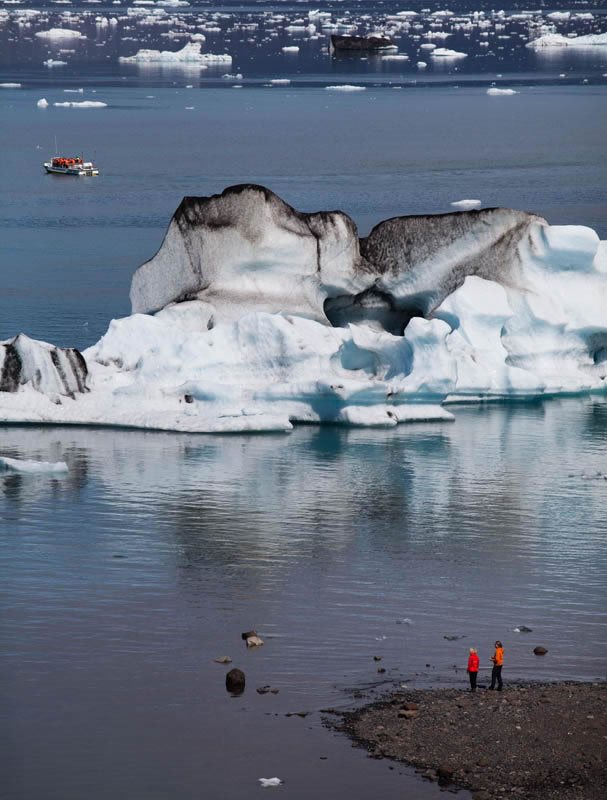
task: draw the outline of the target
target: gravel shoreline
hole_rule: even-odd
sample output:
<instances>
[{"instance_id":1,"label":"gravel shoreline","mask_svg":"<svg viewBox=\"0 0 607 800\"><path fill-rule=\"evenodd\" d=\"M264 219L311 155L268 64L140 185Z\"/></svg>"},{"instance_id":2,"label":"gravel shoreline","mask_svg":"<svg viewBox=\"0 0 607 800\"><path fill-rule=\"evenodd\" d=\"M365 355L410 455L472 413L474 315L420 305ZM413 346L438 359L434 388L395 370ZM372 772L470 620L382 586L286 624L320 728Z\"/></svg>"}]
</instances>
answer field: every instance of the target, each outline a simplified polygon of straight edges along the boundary
<instances>
[{"instance_id":1,"label":"gravel shoreline","mask_svg":"<svg viewBox=\"0 0 607 800\"><path fill-rule=\"evenodd\" d=\"M603 800L607 783L607 684L603 683L511 684L502 692L479 689L476 693L457 689L403 690L369 706L344 714L336 726L369 751L371 757L393 759L415 767L425 778L438 781L443 787L471 789L475 800L500 800L509 796L524 800Z\"/></svg>"}]
</instances>

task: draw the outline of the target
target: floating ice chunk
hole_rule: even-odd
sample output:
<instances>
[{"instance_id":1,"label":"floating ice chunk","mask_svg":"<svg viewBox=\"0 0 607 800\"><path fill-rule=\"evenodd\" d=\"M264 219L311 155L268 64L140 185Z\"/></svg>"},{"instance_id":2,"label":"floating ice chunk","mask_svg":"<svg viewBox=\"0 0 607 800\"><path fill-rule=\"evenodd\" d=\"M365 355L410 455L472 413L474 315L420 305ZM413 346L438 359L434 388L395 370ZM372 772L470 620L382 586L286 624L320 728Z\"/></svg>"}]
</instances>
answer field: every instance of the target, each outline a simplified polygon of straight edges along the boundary
<instances>
[{"instance_id":1,"label":"floating ice chunk","mask_svg":"<svg viewBox=\"0 0 607 800\"><path fill-rule=\"evenodd\" d=\"M526 44L526 48L539 49L546 47L584 47L607 46L607 32L600 34L590 34L576 37L572 39L557 33L549 33L532 40Z\"/></svg>"},{"instance_id":2,"label":"floating ice chunk","mask_svg":"<svg viewBox=\"0 0 607 800\"><path fill-rule=\"evenodd\" d=\"M343 84L341 85L334 85L326 86L325 89L330 91L351 92L357 92L366 90L366 87L358 85L353 85Z\"/></svg>"},{"instance_id":3,"label":"floating ice chunk","mask_svg":"<svg viewBox=\"0 0 607 800\"><path fill-rule=\"evenodd\" d=\"M63 66L67 65L67 62L50 58L43 62L43 65L48 66L46 67L51 68Z\"/></svg>"},{"instance_id":4,"label":"floating ice chunk","mask_svg":"<svg viewBox=\"0 0 607 800\"><path fill-rule=\"evenodd\" d=\"M140 49L135 55L126 57L119 57L120 63L152 63L173 64L178 63L195 64L205 66L211 63L231 64L232 60L231 56L227 54L200 53L201 45L199 41L194 42L188 42L181 50L175 51L162 51L150 49Z\"/></svg>"},{"instance_id":5,"label":"floating ice chunk","mask_svg":"<svg viewBox=\"0 0 607 800\"><path fill-rule=\"evenodd\" d=\"M451 206L461 210L468 210L478 208L480 208L482 204L482 201L478 199L463 199L458 201L454 201L450 203Z\"/></svg>"},{"instance_id":6,"label":"floating ice chunk","mask_svg":"<svg viewBox=\"0 0 607 800\"><path fill-rule=\"evenodd\" d=\"M381 56L382 61L408 61L409 59L408 55L404 54L387 54Z\"/></svg>"},{"instance_id":7,"label":"floating ice chunk","mask_svg":"<svg viewBox=\"0 0 607 800\"><path fill-rule=\"evenodd\" d=\"M349 425L388 426L411 421L453 419L440 403L568 392L604 391L607 383L607 247L590 228L550 225L535 215L508 209L474 210L441 215L393 218L378 224L365 239L359 239L353 221L341 212L302 214L262 186L231 187L213 198L185 198L176 212L158 253L134 274L131 296L135 313L112 323L104 337L81 356L20 336L0 347L0 420L118 425L188 431L290 430L294 422L329 422Z\"/></svg>"},{"instance_id":8,"label":"floating ice chunk","mask_svg":"<svg viewBox=\"0 0 607 800\"><path fill-rule=\"evenodd\" d=\"M0 83L0 88L9 89L17 89L22 87L22 83L3 82L5 83Z\"/></svg>"},{"instance_id":9,"label":"floating ice chunk","mask_svg":"<svg viewBox=\"0 0 607 800\"><path fill-rule=\"evenodd\" d=\"M56 102L52 104L56 107L84 108L102 108L107 107L107 103L100 101L65 101L63 102Z\"/></svg>"},{"instance_id":10,"label":"floating ice chunk","mask_svg":"<svg viewBox=\"0 0 607 800\"><path fill-rule=\"evenodd\" d=\"M63 461L57 462L50 462L20 459L16 459L0 456L0 472L7 472L27 474L47 474L64 473L69 471L67 464Z\"/></svg>"},{"instance_id":11,"label":"floating ice chunk","mask_svg":"<svg viewBox=\"0 0 607 800\"><path fill-rule=\"evenodd\" d=\"M420 69L425 69L427 66L427 62L422 61L418 61L417 63L417 67Z\"/></svg>"},{"instance_id":12,"label":"floating ice chunk","mask_svg":"<svg viewBox=\"0 0 607 800\"><path fill-rule=\"evenodd\" d=\"M35 33L36 37L53 40L74 39L86 39L87 37L80 32L76 30L58 28L54 28L47 31L40 31Z\"/></svg>"},{"instance_id":13,"label":"floating ice chunk","mask_svg":"<svg viewBox=\"0 0 607 800\"><path fill-rule=\"evenodd\" d=\"M467 57L466 53L461 52L446 48L437 48L430 53L432 58L458 59Z\"/></svg>"},{"instance_id":14,"label":"floating ice chunk","mask_svg":"<svg viewBox=\"0 0 607 800\"><path fill-rule=\"evenodd\" d=\"M49 104L46 98L42 98L37 101L37 107L40 108L47 108Z\"/></svg>"},{"instance_id":15,"label":"floating ice chunk","mask_svg":"<svg viewBox=\"0 0 607 800\"><path fill-rule=\"evenodd\" d=\"M258 779L260 783L262 788L269 788L276 787L280 786L283 782L280 778L276 777L271 778L260 778Z\"/></svg>"},{"instance_id":16,"label":"floating ice chunk","mask_svg":"<svg viewBox=\"0 0 607 800\"><path fill-rule=\"evenodd\" d=\"M298 53L300 50L299 46L293 45L291 46L283 46L281 49L283 53Z\"/></svg>"},{"instance_id":17,"label":"floating ice chunk","mask_svg":"<svg viewBox=\"0 0 607 800\"><path fill-rule=\"evenodd\" d=\"M281 78L279 79L272 79L270 80L270 84L274 86L289 85L291 84L291 79Z\"/></svg>"},{"instance_id":18,"label":"floating ice chunk","mask_svg":"<svg viewBox=\"0 0 607 800\"><path fill-rule=\"evenodd\" d=\"M487 89L487 95L492 96L510 96L518 94L518 92L512 89L504 89L495 87L491 87Z\"/></svg>"}]
</instances>

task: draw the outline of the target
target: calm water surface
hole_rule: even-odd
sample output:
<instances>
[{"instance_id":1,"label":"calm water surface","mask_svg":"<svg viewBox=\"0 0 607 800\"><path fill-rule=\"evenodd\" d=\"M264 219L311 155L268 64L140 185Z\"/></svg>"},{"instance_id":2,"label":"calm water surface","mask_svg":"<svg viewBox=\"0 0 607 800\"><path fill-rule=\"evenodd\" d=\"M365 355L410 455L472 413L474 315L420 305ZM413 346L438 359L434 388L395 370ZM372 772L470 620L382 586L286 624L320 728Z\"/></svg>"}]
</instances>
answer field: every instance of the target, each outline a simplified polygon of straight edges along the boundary
<instances>
[{"instance_id":1,"label":"calm water surface","mask_svg":"<svg viewBox=\"0 0 607 800\"><path fill-rule=\"evenodd\" d=\"M281 776L287 796L434 797L439 792L368 758L320 727L320 708L351 705L350 688L371 685L464 685L467 647L477 645L485 672L495 637L505 642L507 679L605 679L607 555L605 549L607 474L607 404L598 398L537 404L458 409L456 424L403 426L393 431L300 428L288 436L204 436L63 428L7 427L0 430L0 452L10 456L68 461L67 478L5 476L0 479L1 699L4 790L7 798L105 798L124 794L132 798L251 797L258 777ZM247 674L247 690L241 698L230 698L223 687L226 668L212 659L228 654ZM266 641L263 648L246 652L239 633L255 627ZM277 686L281 693L259 696L256 686ZM550 649L544 660L532 655L536 643ZM381 655L387 674L378 676L374 655ZM521 623L534 629L528 636L512 632ZM304 719L283 715L301 710L312 712ZM466 636L452 643L444 635Z\"/></svg>"}]
</instances>

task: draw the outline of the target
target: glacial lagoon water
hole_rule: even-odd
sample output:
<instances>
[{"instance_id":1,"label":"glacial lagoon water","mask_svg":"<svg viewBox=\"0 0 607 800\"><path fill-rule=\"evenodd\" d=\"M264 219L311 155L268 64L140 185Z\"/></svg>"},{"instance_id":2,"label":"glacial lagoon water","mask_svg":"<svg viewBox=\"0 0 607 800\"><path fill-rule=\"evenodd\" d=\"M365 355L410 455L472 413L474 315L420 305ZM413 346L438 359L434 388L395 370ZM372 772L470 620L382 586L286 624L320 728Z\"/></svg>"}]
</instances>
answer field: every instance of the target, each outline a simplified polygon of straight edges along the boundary
<instances>
[{"instance_id":1,"label":"glacial lagoon water","mask_svg":"<svg viewBox=\"0 0 607 800\"><path fill-rule=\"evenodd\" d=\"M372 760L321 726L321 708L352 706L352 688L464 684L468 646L480 649L482 683L496 636L506 647L505 679L605 679L607 556L605 546L606 468L607 404L603 398L458 409L456 423L404 426L388 431L303 427L290 434L222 437L65 428L7 427L0 429L0 451L8 456L68 461L67 477L0 477L0 583L2 595L0 682L0 746L5 766L4 798L129 798L252 797L259 777L280 776L287 797L332 796L438 798L438 789ZM225 654L247 674L246 694L232 699L224 689L225 666L213 662ZM254 627L265 639L263 648L247 650L239 634ZM257 686L278 687L279 694L257 695ZM549 648L544 659L532 655L537 643ZM529 635L512 631L521 623L534 629Z\"/></svg>"},{"instance_id":2,"label":"glacial lagoon water","mask_svg":"<svg viewBox=\"0 0 607 800\"><path fill-rule=\"evenodd\" d=\"M66 477L0 475L0 758L6 800L102 800L114 796L143 800L254 796L258 777L280 776L287 797L437 798L440 791L405 771L371 759L322 726L320 709L352 707L358 689L373 697L388 686L464 685L467 647L477 645L485 671L495 637L506 643L505 679L606 679L607 402L597 398L456 408L456 423L406 426L387 431L300 426L292 434L218 437L94 429L8 426L0 429L1 455L69 462ZM450 40L471 53L460 65L430 66L424 77L412 64L327 58L323 42L306 42L296 59L280 53L292 37L282 30L271 46L224 19L208 37L216 52L226 38L244 79L223 79L221 72L117 67L117 56L149 46L178 48L154 26L109 37L85 20L87 39L75 47L63 72L41 66L49 54L25 27L0 29L0 81L22 81L22 88L0 90L0 340L21 332L62 345L88 346L102 336L111 318L129 313L128 290L133 269L157 250L170 216L184 194L211 194L237 182L264 183L301 210L341 208L354 218L362 233L390 215L449 212L451 202L467 197L538 212L557 224L588 224L607 239L605 131L607 127L607 62L600 52L533 53L498 40L485 57L478 35ZM103 174L96 180L63 180L44 175L40 163L55 150L55 136L60 150L94 156ZM247 672L247 691L238 699L225 693L223 654ZM108 107L88 110L52 106L67 99L102 100ZM263 648L247 651L239 635L254 626L266 641ZM493 82L517 88L517 96L491 98L485 92ZM360 83L366 90L351 94L326 91L326 84ZM380 4L362 3L348 13L370 13L374 24ZM302 13L302 4L279 4L290 22ZM598 19L577 25L581 34L601 27ZM531 654L536 643L550 649L543 660ZM271 78L289 78L288 87L267 86ZM278 694L256 694L264 684L280 689ZM521 623L534 629L530 635L512 631ZM499 34L516 36L522 22ZM44 95L50 108L35 107Z\"/></svg>"}]
</instances>

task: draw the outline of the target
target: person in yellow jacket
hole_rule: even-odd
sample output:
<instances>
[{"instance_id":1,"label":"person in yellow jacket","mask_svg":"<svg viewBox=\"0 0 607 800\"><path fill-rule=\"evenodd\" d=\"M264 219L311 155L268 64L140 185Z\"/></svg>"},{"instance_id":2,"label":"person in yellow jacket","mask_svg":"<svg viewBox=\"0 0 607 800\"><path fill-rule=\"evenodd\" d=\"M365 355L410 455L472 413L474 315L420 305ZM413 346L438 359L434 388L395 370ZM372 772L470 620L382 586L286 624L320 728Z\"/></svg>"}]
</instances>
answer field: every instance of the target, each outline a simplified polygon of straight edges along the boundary
<instances>
[{"instance_id":1,"label":"person in yellow jacket","mask_svg":"<svg viewBox=\"0 0 607 800\"><path fill-rule=\"evenodd\" d=\"M502 673L504 654L504 650L501 641L497 640L495 643L495 652L491 659L493 663L491 684L489 688L490 690L494 690L497 681L497 690L502 692L503 685L501 673Z\"/></svg>"}]
</instances>

